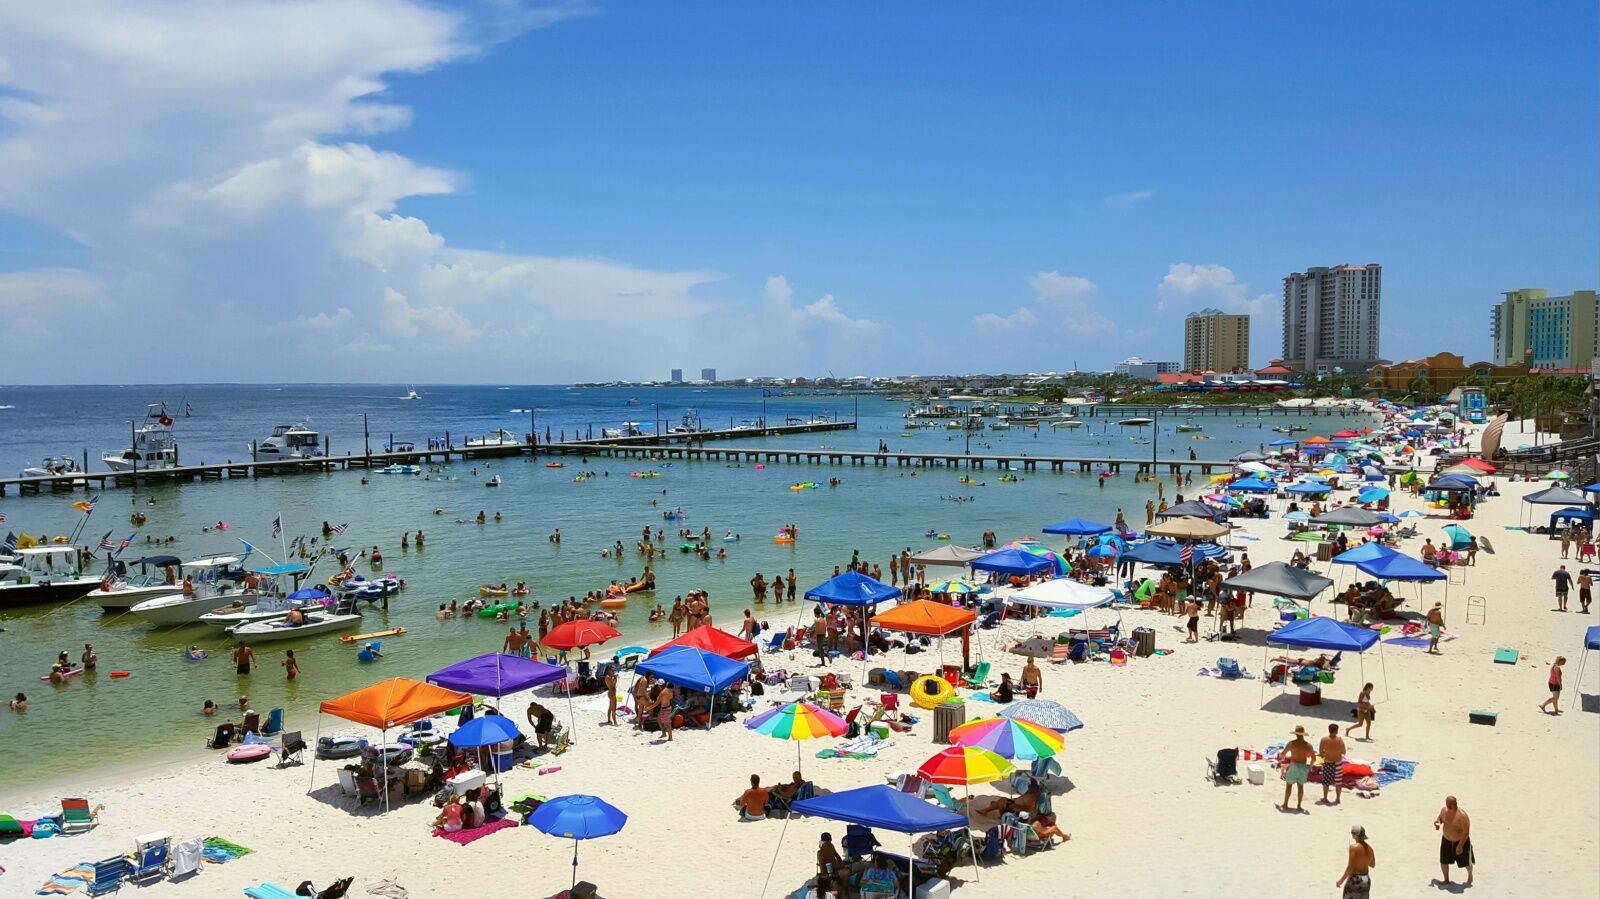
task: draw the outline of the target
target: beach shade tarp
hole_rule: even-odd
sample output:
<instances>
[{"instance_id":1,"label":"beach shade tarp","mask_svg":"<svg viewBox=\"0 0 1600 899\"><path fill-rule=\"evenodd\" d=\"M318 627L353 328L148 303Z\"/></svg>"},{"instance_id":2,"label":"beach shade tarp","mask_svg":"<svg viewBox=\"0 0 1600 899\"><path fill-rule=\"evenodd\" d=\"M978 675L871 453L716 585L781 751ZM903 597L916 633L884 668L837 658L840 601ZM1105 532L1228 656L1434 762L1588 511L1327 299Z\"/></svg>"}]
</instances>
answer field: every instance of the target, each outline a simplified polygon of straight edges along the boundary
<instances>
[{"instance_id":1,"label":"beach shade tarp","mask_svg":"<svg viewBox=\"0 0 1600 899\"><path fill-rule=\"evenodd\" d=\"M1042 583L1031 585L1007 597L1007 601L1046 608L1072 610L1087 610L1108 604L1114 600L1114 592L1106 587L1098 587L1067 578L1057 578Z\"/></svg>"},{"instance_id":2,"label":"beach shade tarp","mask_svg":"<svg viewBox=\"0 0 1600 899\"><path fill-rule=\"evenodd\" d=\"M805 591L804 597L808 600L851 606L863 606L875 604L900 597L903 593L898 587L894 587L856 571L848 571Z\"/></svg>"},{"instance_id":3,"label":"beach shade tarp","mask_svg":"<svg viewBox=\"0 0 1600 899\"><path fill-rule=\"evenodd\" d=\"M1184 517L1196 517L1204 519L1213 519L1223 511L1198 500L1189 500L1176 504L1158 512L1157 517L1163 519L1168 519Z\"/></svg>"},{"instance_id":4,"label":"beach shade tarp","mask_svg":"<svg viewBox=\"0 0 1600 899\"><path fill-rule=\"evenodd\" d=\"M1224 581L1222 585L1223 589L1280 596L1309 602L1325 590L1334 585L1334 581L1313 572L1276 561L1261 565Z\"/></svg>"},{"instance_id":5,"label":"beach shade tarp","mask_svg":"<svg viewBox=\"0 0 1600 899\"><path fill-rule=\"evenodd\" d=\"M578 860L577 847L579 840L592 839L616 834L626 825L627 815L599 798L591 795L575 794L553 798L543 803L527 819L527 824L548 835L574 840L573 868L571 892L575 892Z\"/></svg>"},{"instance_id":6,"label":"beach shade tarp","mask_svg":"<svg viewBox=\"0 0 1600 899\"><path fill-rule=\"evenodd\" d=\"M902 604L870 619L872 623L886 629L931 636L940 636L960 630L973 624L977 617L975 612L969 609L961 609L928 600L919 600L914 602Z\"/></svg>"},{"instance_id":7,"label":"beach shade tarp","mask_svg":"<svg viewBox=\"0 0 1600 899\"><path fill-rule=\"evenodd\" d=\"M1277 488L1274 484L1258 477L1251 477L1238 480L1226 485L1227 490L1236 492L1259 493L1266 493L1275 492Z\"/></svg>"},{"instance_id":8,"label":"beach shade tarp","mask_svg":"<svg viewBox=\"0 0 1600 899\"><path fill-rule=\"evenodd\" d=\"M1445 525L1441 528L1449 542L1451 550L1464 549L1469 548L1474 536L1463 526L1453 523Z\"/></svg>"},{"instance_id":9,"label":"beach shade tarp","mask_svg":"<svg viewBox=\"0 0 1600 899\"><path fill-rule=\"evenodd\" d=\"M1295 620L1267 637L1268 644L1339 652L1347 651L1361 653L1379 642L1380 636L1376 631L1340 622L1330 617L1316 617Z\"/></svg>"},{"instance_id":10,"label":"beach shade tarp","mask_svg":"<svg viewBox=\"0 0 1600 899\"><path fill-rule=\"evenodd\" d=\"M972 569L1011 575L1029 575L1053 569L1057 566L1053 560L1017 547L1006 547L989 553L971 562Z\"/></svg>"},{"instance_id":11,"label":"beach shade tarp","mask_svg":"<svg viewBox=\"0 0 1600 899\"><path fill-rule=\"evenodd\" d=\"M1114 528L1110 525L1081 518L1074 518L1046 526L1042 529L1044 533L1074 536L1081 536L1096 535L1110 532Z\"/></svg>"},{"instance_id":12,"label":"beach shade tarp","mask_svg":"<svg viewBox=\"0 0 1600 899\"><path fill-rule=\"evenodd\" d=\"M556 626L539 642L545 646L563 650L569 650L603 643L620 635L619 631L601 622L589 620L580 620L567 622Z\"/></svg>"},{"instance_id":13,"label":"beach shade tarp","mask_svg":"<svg viewBox=\"0 0 1600 899\"><path fill-rule=\"evenodd\" d=\"M1557 484L1523 496L1523 503L1570 506L1585 506L1590 504L1589 500L1581 494L1561 485Z\"/></svg>"},{"instance_id":14,"label":"beach shade tarp","mask_svg":"<svg viewBox=\"0 0 1600 899\"><path fill-rule=\"evenodd\" d=\"M1332 562L1336 564L1355 565L1362 562L1372 561L1399 554L1396 550L1377 542L1370 542L1348 550L1333 557Z\"/></svg>"},{"instance_id":15,"label":"beach shade tarp","mask_svg":"<svg viewBox=\"0 0 1600 899\"><path fill-rule=\"evenodd\" d=\"M966 827L968 823L966 816L880 784L832 793L795 802L791 808L796 813L902 833L911 834Z\"/></svg>"},{"instance_id":16,"label":"beach shade tarp","mask_svg":"<svg viewBox=\"0 0 1600 899\"><path fill-rule=\"evenodd\" d=\"M459 662L428 675L426 679L428 683L451 690L498 698L566 678L569 674L567 668L519 656L502 653L489 653Z\"/></svg>"},{"instance_id":17,"label":"beach shade tarp","mask_svg":"<svg viewBox=\"0 0 1600 899\"><path fill-rule=\"evenodd\" d=\"M636 665L636 671L650 674L674 684L713 694L718 693L748 677L750 665L690 646L675 646Z\"/></svg>"},{"instance_id":18,"label":"beach shade tarp","mask_svg":"<svg viewBox=\"0 0 1600 899\"><path fill-rule=\"evenodd\" d=\"M656 656L677 646L690 646L731 659L739 659L759 653L759 647L755 643L738 637L709 625L703 625L692 629L651 651L649 656Z\"/></svg>"},{"instance_id":19,"label":"beach shade tarp","mask_svg":"<svg viewBox=\"0 0 1600 899\"><path fill-rule=\"evenodd\" d=\"M1385 580L1412 582L1442 581L1447 577L1445 573L1419 560L1403 553L1396 552L1390 555L1355 563L1357 568L1370 576Z\"/></svg>"},{"instance_id":20,"label":"beach shade tarp","mask_svg":"<svg viewBox=\"0 0 1600 899\"><path fill-rule=\"evenodd\" d=\"M1377 513L1354 506L1346 506L1316 516L1311 520L1316 524L1361 527L1370 527L1383 523L1382 517Z\"/></svg>"},{"instance_id":21,"label":"beach shade tarp","mask_svg":"<svg viewBox=\"0 0 1600 899\"><path fill-rule=\"evenodd\" d=\"M984 556L986 552L955 545L944 545L909 557L911 562L918 565L932 566L967 567L972 561Z\"/></svg>"},{"instance_id":22,"label":"beach shade tarp","mask_svg":"<svg viewBox=\"0 0 1600 899\"><path fill-rule=\"evenodd\" d=\"M1226 535L1228 527L1205 518L1186 516L1167 521L1157 525L1147 528L1147 533L1153 536L1187 540L1210 540Z\"/></svg>"},{"instance_id":23,"label":"beach shade tarp","mask_svg":"<svg viewBox=\"0 0 1600 899\"><path fill-rule=\"evenodd\" d=\"M514 740L522 734L512 720L501 715L482 715L463 724L449 735L448 742L455 746L465 748L475 748L496 745Z\"/></svg>"},{"instance_id":24,"label":"beach shade tarp","mask_svg":"<svg viewBox=\"0 0 1600 899\"><path fill-rule=\"evenodd\" d=\"M1322 482L1301 481L1290 485L1284 489L1288 493L1306 495L1319 495L1331 493L1332 489L1330 483Z\"/></svg>"},{"instance_id":25,"label":"beach shade tarp","mask_svg":"<svg viewBox=\"0 0 1600 899\"><path fill-rule=\"evenodd\" d=\"M998 713L1002 717L1026 720L1064 734L1084 727L1082 720L1074 713L1057 702L1049 700L1034 699L1019 701L1007 706Z\"/></svg>"},{"instance_id":26,"label":"beach shade tarp","mask_svg":"<svg viewBox=\"0 0 1600 899\"><path fill-rule=\"evenodd\" d=\"M320 712L381 730L406 725L472 702L471 695L418 681L398 677L383 681L342 696L323 701L320 705Z\"/></svg>"}]
</instances>

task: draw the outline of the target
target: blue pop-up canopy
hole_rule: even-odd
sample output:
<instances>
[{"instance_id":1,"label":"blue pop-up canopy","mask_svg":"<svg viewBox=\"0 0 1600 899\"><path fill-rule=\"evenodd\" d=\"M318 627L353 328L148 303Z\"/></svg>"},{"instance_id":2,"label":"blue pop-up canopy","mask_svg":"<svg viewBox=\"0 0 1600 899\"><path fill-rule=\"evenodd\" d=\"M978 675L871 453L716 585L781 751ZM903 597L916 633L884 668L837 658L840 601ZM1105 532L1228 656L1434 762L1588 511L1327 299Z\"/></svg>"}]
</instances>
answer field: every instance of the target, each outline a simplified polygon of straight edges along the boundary
<instances>
[{"instance_id":1,"label":"blue pop-up canopy","mask_svg":"<svg viewBox=\"0 0 1600 899\"><path fill-rule=\"evenodd\" d=\"M792 812L908 834L908 844L913 834L935 831L971 827L967 815L949 810L884 785L872 785L797 801L792 805ZM907 883L913 882L915 876L908 852Z\"/></svg>"},{"instance_id":2,"label":"blue pop-up canopy","mask_svg":"<svg viewBox=\"0 0 1600 899\"><path fill-rule=\"evenodd\" d=\"M1233 491L1256 493L1267 493L1276 491L1275 485L1258 477L1251 477L1238 480L1228 484L1226 489Z\"/></svg>"},{"instance_id":3,"label":"blue pop-up canopy","mask_svg":"<svg viewBox=\"0 0 1600 899\"><path fill-rule=\"evenodd\" d=\"M1277 447L1295 446L1300 442L1298 441L1287 438L1280 438L1267 444L1268 446Z\"/></svg>"},{"instance_id":4,"label":"blue pop-up canopy","mask_svg":"<svg viewBox=\"0 0 1600 899\"><path fill-rule=\"evenodd\" d=\"M1477 489L1480 485L1476 479L1462 474L1452 474L1439 477L1425 485L1424 490L1431 492L1463 492Z\"/></svg>"},{"instance_id":5,"label":"blue pop-up canopy","mask_svg":"<svg viewBox=\"0 0 1600 899\"><path fill-rule=\"evenodd\" d=\"M1044 533L1075 536L1095 535L1110 532L1113 528L1109 525L1081 518L1074 518L1046 526L1042 529Z\"/></svg>"},{"instance_id":6,"label":"blue pop-up canopy","mask_svg":"<svg viewBox=\"0 0 1600 899\"><path fill-rule=\"evenodd\" d=\"M852 606L866 606L901 597L901 589L883 583L871 577L855 571L847 571L806 591L804 597L809 600Z\"/></svg>"},{"instance_id":7,"label":"blue pop-up canopy","mask_svg":"<svg viewBox=\"0 0 1600 899\"><path fill-rule=\"evenodd\" d=\"M1417 582L1422 582L1443 580L1447 577L1445 573L1419 560L1399 552L1398 552L1355 563L1357 568L1368 575L1386 580Z\"/></svg>"},{"instance_id":8,"label":"blue pop-up canopy","mask_svg":"<svg viewBox=\"0 0 1600 899\"><path fill-rule=\"evenodd\" d=\"M636 670L652 674L671 683L713 694L719 693L748 676L750 667L747 663L735 661L695 647L679 646L667 650L637 665Z\"/></svg>"},{"instance_id":9,"label":"blue pop-up canopy","mask_svg":"<svg viewBox=\"0 0 1600 899\"><path fill-rule=\"evenodd\" d=\"M1314 617L1295 620L1267 637L1268 646L1279 646L1335 652L1355 652L1361 660L1361 682L1365 684L1364 653L1375 645L1379 646L1381 663L1385 674L1385 699L1388 695L1386 669L1379 632L1326 617ZM1267 653L1270 649L1263 649L1263 670L1267 669ZM1263 705L1266 678L1263 678ZM1289 681L1286 676L1279 684Z\"/></svg>"},{"instance_id":10,"label":"blue pop-up canopy","mask_svg":"<svg viewBox=\"0 0 1600 899\"><path fill-rule=\"evenodd\" d=\"M1299 482L1288 486L1285 490L1289 493L1306 495L1327 494L1331 492L1331 486L1327 483Z\"/></svg>"},{"instance_id":11,"label":"blue pop-up canopy","mask_svg":"<svg viewBox=\"0 0 1600 899\"><path fill-rule=\"evenodd\" d=\"M973 561L971 567L976 570L990 571L1010 575L1029 575L1052 569L1055 563L1049 558L1031 553L1016 547L1007 547L995 551Z\"/></svg>"}]
</instances>

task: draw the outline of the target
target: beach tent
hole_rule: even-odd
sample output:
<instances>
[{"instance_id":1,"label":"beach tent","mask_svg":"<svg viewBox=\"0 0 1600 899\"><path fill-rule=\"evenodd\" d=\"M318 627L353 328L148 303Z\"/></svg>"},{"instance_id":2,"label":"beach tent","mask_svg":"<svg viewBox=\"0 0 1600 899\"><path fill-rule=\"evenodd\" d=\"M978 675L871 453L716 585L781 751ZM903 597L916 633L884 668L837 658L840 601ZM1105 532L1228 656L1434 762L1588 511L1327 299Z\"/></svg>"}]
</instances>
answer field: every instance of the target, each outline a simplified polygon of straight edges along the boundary
<instances>
[{"instance_id":1,"label":"beach tent","mask_svg":"<svg viewBox=\"0 0 1600 899\"><path fill-rule=\"evenodd\" d=\"M1187 516L1178 518L1147 528L1147 533L1152 536L1188 540L1210 540L1226 535L1229 530L1227 526L1204 518Z\"/></svg>"},{"instance_id":2,"label":"beach tent","mask_svg":"<svg viewBox=\"0 0 1600 899\"><path fill-rule=\"evenodd\" d=\"M1359 570L1373 577L1385 580L1416 582L1426 582L1444 580L1448 577L1444 572L1417 559L1400 552L1393 553L1366 560L1359 560L1354 563Z\"/></svg>"},{"instance_id":3,"label":"beach tent","mask_svg":"<svg viewBox=\"0 0 1600 899\"><path fill-rule=\"evenodd\" d=\"M1590 653L1600 651L1600 624L1586 628L1584 643L1584 653L1580 661L1580 665L1577 679L1574 683L1574 691L1578 693L1581 689L1583 674Z\"/></svg>"},{"instance_id":4,"label":"beach tent","mask_svg":"<svg viewBox=\"0 0 1600 899\"><path fill-rule=\"evenodd\" d=\"M1176 504L1158 512L1157 517L1163 519L1186 517L1196 517L1204 519L1213 519L1222 514L1222 510L1197 500L1189 500Z\"/></svg>"},{"instance_id":5,"label":"beach tent","mask_svg":"<svg viewBox=\"0 0 1600 899\"><path fill-rule=\"evenodd\" d=\"M970 642L973 625L978 618L974 610L958 608L929 600L919 600L903 604L871 618L871 623L886 629L927 636L940 637L959 631L962 635L963 666L969 664Z\"/></svg>"},{"instance_id":6,"label":"beach tent","mask_svg":"<svg viewBox=\"0 0 1600 899\"><path fill-rule=\"evenodd\" d=\"M1250 477L1238 480L1226 485L1226 489L1230 491L1253 493L1268 493L1277 491L1275 485L1258 477Z\"/></svg>"},{"instance_id":7,"label":"beach tent","mask_svg":"<svg viewBox=\"0 0 1600 899\"><path fill-rule=\"evenodd\" d=\"M881 602L900 597L903 591L856 571L848 571L805 591L804 597L809 600L849 606L874 605ZM973 553L975 557L982 554Z\"/></svg>"},{"instance_id":8,"label":"beach tent","mask_svg":"<svg viewBox=\"0 0 1600 899\"><path fill-rule=\"evenodd\" d=\"M1385 698L1388 699L1386 666L1379 633L1373 630L1341 622L1329 617L1311 617L1291 622L1270 635L1263 653L1262 706L1265 706L1264 693L1268 670L1267 656L1272 645L1301 649L1310 649L1335 653L1350 652L1356 653L1360 659L1362 683L1366 682L1364 668L1364 652L1375 645L1379 647L1380 659L1385 681Z\"/></svg>"},{"instance_id":9,"label":"beach tent","mask_svg":"<svg viewBox=\"0 0 1600 899\"><path fill-rule=\"evenodd\" d=\"M679 646L694 647L730 659L738 659L758 654L759 650L757 644L728 633L709 625L703 625L692 629L651 651L650 656L654 657Z\"/></svg>"},{"instance_id":10,"label":"beach tent","mask_svg":"<svg viewBox=\"0 0 1600 899\"><path fill-rule=\"evenodd\" d=\"M1449 542L1449 549L1454 550L1464 550L1470 547L1474 536L1464 527L1458 524L1451 523L1443 526L1442 530Z\"/></svg>"},{"instance_id":11,"label":"beach tent","mask_svg":"<svg viewBox=\"0 0 1600 899\"><path fill-rule=\"evenodd\" d=\"M1550 527L1553 532L1558 526L1558 522L1566 520L1583 522L1587 524L1594 520L1595 514L1593 509L1585 507L1569 507L1553 513L1550 519Z\"/></svg>"},{"instance_id":12,"label":"beach tent","mask_svg":"<svg viewBox=\"0 0 1600 899\"><path fill-rule=\"evenodd\" d=\"M1083 536L1096 535L1111 532L1113 526L1081 518L1073 518L1046 526L1042 529L1043 533L1074 536Z\"/></svg>"},{"instance_id":13,"label":"beach tent","mask_svg":"<svg viewBox=\"0 0 1600 899\"><path fill-rule=\"evenodd\" d=\"M489 653L465 660L446 667L427 676L428 683L450 690L497 698L531 689L540 685L564 679L568 676L568 668L518 656L502 653Z\"/></svg>"},{"instance_id":14,"label":"beach tent","mask_svg":"<svg viewBox=\"0 0 1600 899\"><path fill-rule=\"evenodd\" d=\"M1325 513L1312 519L1316 524L1356 527L1370 527L1383 523L1383 518L1377 513L1354 506L1346 506Z\"/></svg>"},{"instance_id":15,"label":"beach tent","mask_svg":"<svg viewBox=\"0 0 1600 899\"><path fill-rule=\"evenodd\" d=\"M1325 481L1318 481L1306 480L1292 484L1285 488L1285 492L1300 495L1325 495L1331 493L1332 489L1331 485Z\"/></svg>"},{"instance_id":16,"label":"beach tent","mask_svg":"<svg viewBox=\"0 0 1600 899\"><path fill-rule=\"evenodd\" d=\"M1311 603L1315 597L1333 585L1333 580L1307 570L1295 567L1275 560L1223 581L1222 589L1273 595Z\"/></svg>"},{"instance_id":17,"label":"beach tent","mask_svg":"<svg viewBox=\"0 0 1600 899\"><path fill-rule=\"evenodd\" d=\"M387 729L405 726L451 709L471 704L473 698L468 694L409 679L396 677L320 703L319 712L378 729L386 737ZM312 781L314 785L316 760L313 752ZM387 753L383 756L386 781L387 777ZM320 738L321 719L319 715L317 738ZM388 791L384 790L386 809L388 808Z\"/></svg>"},{"instance_id":18,"label":"beach tent","mask_svg":"<svg viewBox=\"0 0 1600 899\"><path fill-rule=\"evenodd\" d=\"M636 671L648 673L668 682L715 695L747 677L750 670L749 665L691 646L675 646L636 665Z\"/></svg>"},{"instance_id":19,"label":"beach tent","mask_svg":"<svg viewBox=\"0 0 1600 899\"><path fill-rule=\"evenodd\" d=\"M947 544L909 557L911 562L918 565L932 566L968 567L972 561L982 557L985 552L960 546Z\"/></svg>"},{"instance_id":20,"label":"beach tent","mask_svg":"<svg viewBox=\"0 0 1600 899\"><path fill-rule=\"evenodd\" d=\"M997 550L972 561L971 566L974 570L986 571L1009 575L1029 575L1049 570L1055 567L1055 562L1050 558L1035 554L1019 547L1008 547Z\"/></svg>"},{"instance_id":21,"label":"beach tent","mask_svg":"<svg viewBox=\"0 0 1600 899\"><path fill-rule=\"evenodd\" d=\"M793 813L849 823L906 834L908 841L908 884L915 882L911 848L914 834L971 827L967 816L880 784L832 793L795 802L792 807Z\"/></svg>"},{"instance_id":22,"label":"beach tent","mask_svg":"<svg viewBox=\"0 0 1600 899\"><path fill-rule=\"evenodd\" d=\"M1007 601L1046 608L1082 611L1106 605L1114 599L1114 593L1108 587L1098 587L1067 578L1058 578L1038 584L1034 584L1007 597Z\"/></svg>"}]
</instances>

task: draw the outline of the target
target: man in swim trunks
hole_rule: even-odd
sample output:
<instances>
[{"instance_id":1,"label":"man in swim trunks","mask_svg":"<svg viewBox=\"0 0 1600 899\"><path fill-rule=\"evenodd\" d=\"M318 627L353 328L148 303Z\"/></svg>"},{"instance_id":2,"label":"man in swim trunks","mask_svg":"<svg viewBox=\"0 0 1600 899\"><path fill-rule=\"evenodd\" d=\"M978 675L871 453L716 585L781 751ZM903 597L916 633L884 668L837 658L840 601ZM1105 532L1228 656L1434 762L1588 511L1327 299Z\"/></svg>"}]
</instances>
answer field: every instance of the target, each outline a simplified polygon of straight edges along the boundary
<instances>
[{"instance_id":1,"label":"man in swim trunks","mask_svg":"<svg viewBox=\"0 0 1600 899\"><path fill-rule=\"evenodd\" d=\"M1339 734L1339 724L1333 723L1328 726L1328 735L1320 741L1318 752L1322 759L1320 775L1323 788L1322 804L1328 804L1328 791L1331 785L1335 790L1335 796L1332 804L1339 804L1342 797L1342 787L1339 781L1340 770L1346 754L1346 746Z\"/></svg>"},{"instance_id":2,"label":"man in swim trunks","mask_svg":"<svg viewBox=\"0 0 1600 899\"><path fill-rule=\"evenodd\" d=\"M1199 606L1191 595L1184 607L1184 613L1187 617L1187 636L1184 642L1199 643L1198 629L1199 615Z\"/></svg>"},{"instance_id":3,"label":"man in swim trunks","mask_svg":"<svg viewBox=\"0 0 1600 899\"><path fill-rule=\"evenodd\" d=\"M657 721L666 741L672 741L673 710L673 701L675 693L670 684L664 682L656 698L657 708Z\"/></svg>"},{"instance_id":4,"label":"man in swim trunks","mask_svg":"<svg viewBox=\"0 0 1600 899\"><path fill-rule=\"evenodd\" d=\"M249 676L255 657L253 650L246 644L238 643L234 649L232 655L236 668L236 674L240 676Z\"/></svg>"},{"instance_id":5,"label":"man in swim trunks","mask_svg":"<svg viewBox=\"0 0 1600 899\"><path fill-rule=\"evenodd\" d=\"M1441 638L1444 621L1442 608L1442 603L1436 602L1426 615L1426 621L1428 626L1430 642L1427 650L1428 654L1438 654L1438 644Z\"/></svg>"},{"instance_id":6,"label":"man in swim trunks","mask_svg":"<svg viewBox=\"0 0 1600 899\"><path fill-rule=\"evenodd\" d=\"M530 703L526 712L527 719L534 727L538 747L542 749L548 748L554 720L553 713L536 701Z\"/></svg>"},{"instance_id":7,"label":"man in swim trunks","mask_svg":"<svg viewBox=\"0 0 1600 899\"><path fill-rule=\"evenodd\" d=\"M1021 673L1021 683L1028 698L1034 698L1042 689L1042 673L1031 656L1026 661Z\"/></svg>"},{"instance_id":8,"label":"man in swim trunks","mask_svg":"<svg viewBox=\"0 0 1600 899\"><path fill-rule=\"evenodd\" d=\"M1304 786L1309 778L1310 764L1314 754L1314 749L1305 738L1307 733L1303 726L1297 725L1293 731L1294 739L1288 743L1281 757L1287 759L1287 766L1285 772L1285 790L1283 802L1279 805L1280 809L1287 811L1290 791L1298 788L1296 811L1303 811L1303 798Z\"/></svg>"},{"instance_id":9,"label":"man in swim trunks","mask_svg":"<svg viewBox=\"0 0 1600 899\"><path fill-rule=\"evenodd\" d=\"M1563 612L1568 611L1567 606L1568 596L1573 577L1562 564L1551 576L1555 584L1555 593L1558 606L1557 610ZM1562 556L1565 557L1565 551Z\"/></svg>"},{"instance_id":10,"label":"man in swim trunks","mask_svg":"<svg viewBox=\"0 0 1600 899\"><path fill-rule=\"evenodd\" d=\"M1452 863L1467 870L1466 886L1472 886L1475 860L1470 838L1470 819L1466 812L1460 809L1454 796L1446 796L1445 805L1433 823L1436 829L1441 830L1441 840L1439 855L1443 884L1451 884L1450 867Z\"/></svg>"},{"instance_id":11,"label":"man in swim trunks","mask_svg":"<svg viewBox=\"0 0 1600 899\"><path fill-rule=\"evenodd\" d=\"M1589 614L1592 600L1592 590L1593 580L1587 570L1581 570L1577 580L1580 611L1584 614Z\"/></svg>"}]
</instances>

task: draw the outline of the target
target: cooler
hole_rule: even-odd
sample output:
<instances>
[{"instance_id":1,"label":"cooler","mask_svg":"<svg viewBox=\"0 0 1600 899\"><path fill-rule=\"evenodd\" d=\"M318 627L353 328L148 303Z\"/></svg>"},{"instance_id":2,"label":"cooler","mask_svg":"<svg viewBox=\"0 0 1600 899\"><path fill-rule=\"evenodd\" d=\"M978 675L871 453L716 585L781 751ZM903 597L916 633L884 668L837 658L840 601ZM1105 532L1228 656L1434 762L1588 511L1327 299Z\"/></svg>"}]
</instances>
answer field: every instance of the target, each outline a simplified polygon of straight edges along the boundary
<instances>
[{"instance_id":1,"label":"cooler","mask_svg":"<svg viewBox=\"0 0 1600 899\"><path fill-rule=\"evenodd\" d=\"M481 770L471 770L456 775L446 780L446 786L451 794L459 796L465 795L468 791L483 786L486 780L485 773Z\"/></svg>"},{"instance_id":2,"label":"cooler","mask_svg":"<svg viewBox=\"0 0 1600 899\"><path fill-rule=\"evenodd\" d=\"M941 878L931 878L922 881L918 884L913 894L916 899L950 899L951 893L951 887L948 880Z\"/></svg>"},{"instance_id":3,"label":"cooler","mask_svg":"<svg viewBox=\"0 0 1600 899\"><path fill-rule=\"evenodd\" d=\"M1299 704L1302 706L1315 706L1321 704L1321 699L1320 690L1315 683L1301 685L1299 693Z\"/></svg>"}]
</instances>

